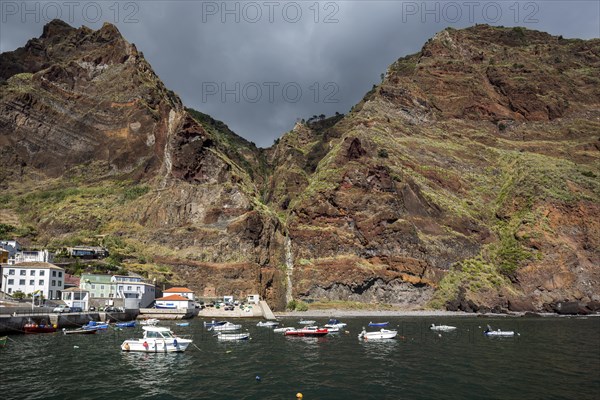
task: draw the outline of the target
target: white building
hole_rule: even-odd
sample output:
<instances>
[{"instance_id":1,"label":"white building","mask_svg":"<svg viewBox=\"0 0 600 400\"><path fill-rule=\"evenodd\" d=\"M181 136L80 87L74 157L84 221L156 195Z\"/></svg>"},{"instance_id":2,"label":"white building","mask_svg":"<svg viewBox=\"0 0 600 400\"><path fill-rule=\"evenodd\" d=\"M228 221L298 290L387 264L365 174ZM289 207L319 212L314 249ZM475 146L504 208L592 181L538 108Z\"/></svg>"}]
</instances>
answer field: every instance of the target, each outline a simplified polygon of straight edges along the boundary
<instances>
[{"instance_id":1,"label":"white building","mask_svg":"<svg viewBox=\"0 0 600 400\"><path fill-rule=\"evenodd\" d=\"M61 299L61 293L64 289L64 269L50 263L44 262L25 262L4 267L2 271L3 286L5 293L12 295L18 291L28 294L32 294L37 291L43 294L44 298L49 299Z\"/></svg>"},{"instance_id":2,"label":"white building","mask_svg":"<svg viewBox=\"0 0 600 400\"><path fill-rule=\"evenodd\" d=\"M4 240L0 241L0 247L9 252L9 257L10 259L14 258L16 253L21 251L22 247L20 243L16 240Z\"/></svg>"},{"instance_id":3,"label":"white building","mask_svg":"<svg viewBox=\"0 0 600 400\"><path fill-rule=\"evenodd\" d=\"M52 254L48 252L48 250L29 250L25 251L19 251L15 254L13 259L9 260L9 264L14 264L30 262L37 262L52 263L54 258Z\"/></svg>"},{"instance_id":4,"label":"white building","mask_svg":"<svg viewBox=\"0 0 600 400\"><path fill-rule=\"evenodd\" d=\"M194 302L188 298L177 294L171 295L159 298L156 299L156 308L163 309L190 309L194 308Z\"/></svg>"},{"instance_id":5,"label":"white building","mask_svg":"<svg viewBox=\"0 0 600 400\"><path fill-rule=\"evenodd\" d=\"M195 296L193 291L187 288L183 287L174 287L163 291L163 296L178 295L187 298L190 300L194 301L195 300Z\"/></svg>"},{"instance_id":6,"label":"white building","mask_svg":"<svg viewBox=\"0 0 600 400\"><path fill-rule=\"evenodd\" d=\"M89 306L89 291L79 288L73 287L62 291L62 300L71 308L76 307L80 307L83 311L87 311Z\"/></svg>"}]
</instances>

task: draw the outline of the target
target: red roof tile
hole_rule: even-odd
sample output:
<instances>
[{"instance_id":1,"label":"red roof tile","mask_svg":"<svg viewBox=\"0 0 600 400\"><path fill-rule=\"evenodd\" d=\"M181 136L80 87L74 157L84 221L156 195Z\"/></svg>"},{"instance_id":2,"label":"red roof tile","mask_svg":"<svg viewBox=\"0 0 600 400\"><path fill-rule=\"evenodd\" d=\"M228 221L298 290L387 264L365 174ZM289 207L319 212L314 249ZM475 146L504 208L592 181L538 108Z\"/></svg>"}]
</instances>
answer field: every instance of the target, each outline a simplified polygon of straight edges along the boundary
<instances>
[{"instance_id":1,"label":"red roof tile","mask_svg":"<svg viewBox=\"0 0 600 400\"><path fill-rule=\"evenodd\" d=\"M187 288L183 287L173 287L162 292L165 293L193 293L193 291Z\"/></svg>"},{"instance_id":2,"label":"red roof tile","mask_svg":"<svg viewBox=\"0 0 600 400\"><path fill-rule=\"evenodd\" d=\"M169 296L158 298L155 300L177 301L191 301L191 300L185 297L178 295L171 295Z\"/></svg>"}]
</instances>

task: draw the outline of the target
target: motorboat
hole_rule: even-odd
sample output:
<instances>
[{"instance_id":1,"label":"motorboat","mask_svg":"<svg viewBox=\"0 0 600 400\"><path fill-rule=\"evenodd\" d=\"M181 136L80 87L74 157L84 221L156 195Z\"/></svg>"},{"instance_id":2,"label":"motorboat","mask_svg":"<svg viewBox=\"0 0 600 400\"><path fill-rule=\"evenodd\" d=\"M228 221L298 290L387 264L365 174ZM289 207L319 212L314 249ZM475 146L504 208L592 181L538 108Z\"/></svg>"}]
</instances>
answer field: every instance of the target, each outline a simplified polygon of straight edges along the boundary
<instances>
[{"instance_id":1,"label":"motorboat","mask_svg":"<svg viewBox=\"0 0 600 400\"><path fill-rule=\"evenodd\" d=\"M513 331L503 331L499 329L495 330L492 330L489 324L484 332L484 335L491 337L510 337L515 336L516 333Z\"/></svg>"},{"instance_id":2,"label":"motorboat","mask_svg":"<svg viewBox=\"0 0 600 400\"><path fill-rule=\"evenodd\" d=\"M229 322L224 323L226 324L212 326L207 330L218 331L233 331L238 330L242 328L242 324L233 324Z\"/></svg>"},{"instance_id":3,"label":"motorboat","mask_svg":"<svg viewBox=\"0 0 600 400\"><path fill-rule=\"evenodd\" d=\"M136 325L136 321L130 321L128 322L121 322L115 323L115 326L120 328L129 327L135 327Z\"/></svg>"},{"instance_id":4,"label":"motorboat","mask_svg":"<svg viewBox=\"0 0 600 400\"><path fill-rule=\"evenodd\" d=\"M205 327L209 327L223 325L227 323L227 321L217 321L213 320L210 322L206 322L205 320L204 325Z\"/></svg>"},{"instance_id":5,"label":"motorboat","mask_svg":"<svg viewBox=\"0 0 600 400\"><path fill-rule=\"evenodd\" d=\"M371 327L383 327L388 325L390 323L388 322L369 322L368 326Z\"/></svg>"},{"instance_id":6,"label":"motorboat","mask_svg":"<svg viewBox=\"0 0 600 400\"><path fill-rule=\"evenodd\" d=\"M108 329L109 324L107 323L99 323L95 321L89 321L88 324L82 326L82 329L87 330L104 330Z\"/></svg>"},{"instance_id":7,"label":"motorboat","mask_svg":"<svg viewBox=\"0 0 600 400\"><path fill-rule=\"evenodd\" d=\"M188 322L185 322L181 323L176 323L176 325L182 327L186 327L190 326L190 323Z\"/></svg>"},{"instance_id":8,"label":"motorboat","mask_svg":"<svg viewBox=\"0 0 600 400\"><path fill-rule=\"evenodd\" d=\"M317 322L314 320L306 320L300 319L299 324L304 325L313 325Z\"/></svg>"},{"instance_id":9,"label":"motorboat","mask_svg":"<svg viewBox=\"0 0 600 400\"><path fill-rule=\"evenodd\" d=\"M370 340L391 339L396 337L398 331L383 329L383 327L380 331L368 332L364 329L363 330L358 336L359 339Z\"/></svg>"},{"instance_id":10,"label":"motorboat","mask_svg":"<svg viewBox=\"0 0 600 400\"><path fill-rule=\"evenodd\" d=\"M336 326L330 326L332 327L327 327L328 333L339 333L341 329Z\"/></svg>"},{"instance_id":11,"label":"motorboat","mask_svg":"<svg viewBox=\"0 0 600 400\"><path fill-rule=\"evenodd\" d=\"M440 331L444 332L453 331L453 330L458 329L454 326L444 325L439 325L431 324L430 329L434 331Z\"/></svg>"},{"instance_id":12,"label":"motorboat","mask_svg":"<svg viewBox=\"0 0 600 400\"><path fill-rule=\"evenodd\" d=\"M279 327L281 328L277 328L273 329L273 332L278 333L284 333L288 331L295 330L297 329L294 327Z\"/></svg>"},{"instance_id":13,"label":"motorboat","mask_svg":"<svg viewBox=\"0 0 600 400\"><path fill-rule=\"evenodd\" d=\"M51 333L56 332L57 328L57 326L55 325L44 323L43 322L39 324L30 321L23 326L23 330L24 332L29 334L36 333Z\"/></svg>"},{"instance_id":14,"label":"motorboat","mask_svg":"<svg viewBox=\"0 0 600 400\"><path fill-rule=\"evenodd\" d=\"M144 320L140 322L141 325L148 326L156 326L161 321L155 318L149 318L151 319Z\"/></svg>"},{"instance_id":15,"label":"motorboat","mask_svg":"<svg viewBox=\"0 0 600 400\"><path fill-rule=\"evenodd\" d=\"M94 334L99 330L97 329L81 329L83 328L75 329L68 330L64 328L63 327L62 331L64 335L73 334Z\"/></svg>"},{"instance_id":16,"label":"motorboat","mask_svg":"<svg viewBox=\"0 0 600 400\"><path fill-rule=\"evenodd\" d=\"M326 328L334 328L336 327L340 329L345 327L348 325L345 323L343 323L337 319L331 319L323 326Z\"/></svg>"},{"instance_id":17,"label":"motorboat","mask_svg":"<svg viewBox=\"0 0 600 400\"><path fill-rule=\"evenodd\" d=\"M316 326L308 326L304 328L287 331L283 334L286 336L314 337L326 336L329 332L327 328L319 328Z\"/></svg>"},{"instance_id":18,"label":"motorboat","mask_svg":"<svg viewBox=\"0 0 600 400\"><path fill-rule=\"evenodd\" d=\"M192 342L192 340L183 338L177 336L167 327L143 326L144 333L142 339L129 339L124 341L121 345L121 350L128 352L170 353L175 352L184 352Z\"/></svg>"},{"instance_id":19,"label":"motorboat","mask_svg":"<svg viewBox=\"0 0 600 400\"><path fill-rule=\"evenodd\" d=\"M275 327L279 325L279 322L273 321L264 321L266 322L261 321L259 322L258 322L256 326L261 327Z\"/></svg>"},{"instance_id":20,"label":"motorboat","mask_svg":"<svg viewBox=\"0 0 600 400\"><path fill-rule=\"evenodd\" d=\"M226 333L218 332L217 336L216 334L218 340L223 341L232 341L249 340L250 338L250 334L248 333Z\"/></svg>"}]
</instances>

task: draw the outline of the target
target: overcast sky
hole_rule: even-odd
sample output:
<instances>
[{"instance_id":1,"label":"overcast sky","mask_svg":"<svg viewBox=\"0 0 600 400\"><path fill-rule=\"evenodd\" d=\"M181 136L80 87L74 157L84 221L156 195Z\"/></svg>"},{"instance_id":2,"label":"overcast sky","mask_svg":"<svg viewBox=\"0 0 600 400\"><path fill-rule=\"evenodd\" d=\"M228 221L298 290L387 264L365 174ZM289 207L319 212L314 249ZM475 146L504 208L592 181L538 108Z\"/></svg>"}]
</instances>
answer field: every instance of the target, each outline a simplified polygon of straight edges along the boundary
<instances>
[{"instance_id":1,"label":"overcast sky","mask_svg":"<svg viewBox=\"0 0 600 400\"><path fill-rule=\"evenodd\" d=\"M23 46L29 38L40 36L44 24L57 16L76 27L85 25L97 30L105 22L114 23L129 42L134 42L166 85L180 95L185 105L197 109L225 122L235 132L265 148L292 127L296 119L321 114L346 113L376 83L389 64L403 56L417 52L432 35L449 26L459 28L481 23L509 26L522 26L572 38L600 38L600 7L597 1L472 1L468 0L450 1L314 1L124 1L13 1L1 0L0 49L3 53Z\"/></svg>"}]
</instances>

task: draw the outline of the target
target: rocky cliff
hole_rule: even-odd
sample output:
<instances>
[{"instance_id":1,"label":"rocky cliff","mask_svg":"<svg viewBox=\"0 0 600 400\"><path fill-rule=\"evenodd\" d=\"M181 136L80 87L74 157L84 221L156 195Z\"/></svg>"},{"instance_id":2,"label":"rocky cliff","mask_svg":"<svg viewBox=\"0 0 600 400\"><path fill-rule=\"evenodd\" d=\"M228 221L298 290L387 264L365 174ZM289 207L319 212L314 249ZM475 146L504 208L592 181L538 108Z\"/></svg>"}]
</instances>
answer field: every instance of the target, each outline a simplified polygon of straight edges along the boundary
<instances>
[{"instance_id":1,"label":"rocky cliff","mask_svg":"<svg viewBox=\"0 0 600 400\"><path fill-rule=\"evenodd\" d=\"M0 131L3 196L0 213L30 243L55 247L100 235L125 268L191 287L205 295L260 293L279 309L290 299L377 302L413 307L443 307L468 310L560 310L564 301L578 310L595 309L600 299L599 168L600 146L600 40L568 40L528 29L478 26L462 30L445 29L427 42L419 53L399 59L389 67L381 84L375 87L348 114L302 121L269 149L259 149L207 115L183 107L178 97L164 87L136 47L126 42L112 24L94 32L55 21L46 26L42 35L16 51L0 55Z\"/></svg>"}]
</instances>

